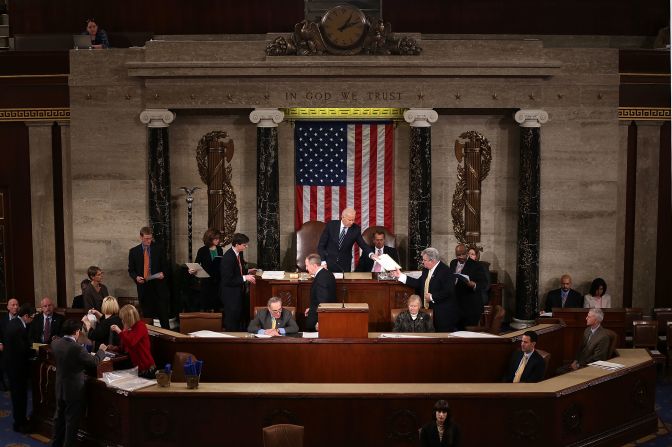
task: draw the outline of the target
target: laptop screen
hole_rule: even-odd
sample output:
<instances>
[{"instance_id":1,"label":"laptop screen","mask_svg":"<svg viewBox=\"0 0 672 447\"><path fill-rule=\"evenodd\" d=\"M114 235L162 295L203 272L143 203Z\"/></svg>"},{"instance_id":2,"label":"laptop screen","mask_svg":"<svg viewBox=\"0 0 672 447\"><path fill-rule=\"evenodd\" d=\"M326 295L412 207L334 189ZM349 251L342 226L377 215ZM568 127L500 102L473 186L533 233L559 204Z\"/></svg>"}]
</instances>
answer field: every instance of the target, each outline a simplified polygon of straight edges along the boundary
<instances>
[{"instance_id":1,"label":"laptop screen","mask_svg":"<svg viewBox=\"0 0 672 447\"><path fill-rule=\"evenodd\" d=\"M92 48L91 37L87 34L85 35L73 35L73 38L74 48L79 49L88 49Z\"/></svg>"}]
</instances>

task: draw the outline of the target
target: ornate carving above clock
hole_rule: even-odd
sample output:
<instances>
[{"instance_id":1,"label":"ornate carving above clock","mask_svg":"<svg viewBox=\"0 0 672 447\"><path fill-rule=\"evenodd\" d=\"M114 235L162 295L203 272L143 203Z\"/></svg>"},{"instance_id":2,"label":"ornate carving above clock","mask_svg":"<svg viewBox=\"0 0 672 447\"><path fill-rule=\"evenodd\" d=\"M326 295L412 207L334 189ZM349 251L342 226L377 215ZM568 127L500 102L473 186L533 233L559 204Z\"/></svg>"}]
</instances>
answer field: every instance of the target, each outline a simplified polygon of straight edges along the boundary
<instances>
[{"instance_id":1,"label":"ornate carving above clock","mask_svg":"<svg viewBox=\"0 0 672 447\"><path fill-rule=\"evenodd\" d=\"M304 20L296 24L292 35L287 38L279 36L267 45L266 54L270 56L293 55L321 55L325 54L342 55L355 55L359 54L376 55L419 55L422 50L413 38L406 36L394 36L391 32L391 25L380 19L371 19L360 9L352 5L343 4L334 7L326 11L319 21Z\"/></svg>"}]
</instances>

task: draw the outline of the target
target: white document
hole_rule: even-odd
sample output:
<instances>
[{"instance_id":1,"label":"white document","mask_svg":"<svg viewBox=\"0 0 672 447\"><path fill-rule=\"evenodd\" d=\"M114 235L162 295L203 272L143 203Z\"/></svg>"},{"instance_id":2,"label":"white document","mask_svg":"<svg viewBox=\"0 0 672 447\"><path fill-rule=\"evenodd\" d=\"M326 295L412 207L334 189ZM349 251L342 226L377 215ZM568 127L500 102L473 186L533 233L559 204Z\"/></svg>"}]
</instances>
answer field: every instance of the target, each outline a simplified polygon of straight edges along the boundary
<instances>
[{"instance_id":1,"label":"white document","mask_svg":"<svg viewBox=\"0 0 672 447\"><path fill-rule=\"evenodd\" d=\"M459 331L458 331L457 332L453 332L449 334L452 336L463 338L499 338L499 336L484 332Z\"/></svg>"},{"instance_id":2,"label":"white document","mask_svg":"<svg viewBox=\"0 0 672 447\"><path fill-rule=\"evenodd\" d=\"M615 370L620 369L625 367L625 365L611 362L603 361L597 361L589 364L589 366L593 366L609 370Z\"/></svg>"},{"instance_id":3,"label":"white document","mask_svg":"<svg viewBox=\"0 0 672 447\"><path fill-rule=\"evenodd\" d=\"M271 280L280 280L284 279L285 273L284 271L263 271L262 276L261 274L262 279Z\"/></svg>"},{"instance_id":4,"label":"white document","mask_svg":"<svg viewBox=\"0 0 672 447\"><path fill-rule=\"evenodd\" d=\"M254 336L254 337L259 338L274 338L271 335L255 333Z\"/></svg>"},{"instance_id":5,"label":"white document","mask_svg":"<svg viewBox=\"0 0 672 447\"><path fill-rule=\"evenodd\" d=\"M147 278L145 278L145 281L149 281L162 278L161 277L161 273L157 273L152 275Z\"/></svg>"},{"instance_id":6,"label":"white document","mask_svg":"<svg viewBox=\"0 0 672 447\"><path fill-rule=\"evenodd\" d=\"M199 330L201 331L196 331L188 334L193 337L206 338L238 338L238 337L228 334L207 330Z\"/></svg>"},{"instance_id":7,"label":"white document","mask_svg":"<svg viewBox=\"0 0 672 447\"><path fill-rule=\"evenodd\" d=\"M186 263L186 267L187 266L189 270L194 270L196 271L195 276L198 278L209 278L210 276L202 267L200 264L196 263Z\"/></svg>"},{"instance_id":8,"label":"white document","mask_svg":"<svg viewBox=\"0 0 672 447\"><path fill-rule=\"evenodd\" d=\"M553 313L551 312L541 312L540 315L542 317L552 317L553 315Z\"/></svg>"},{"instance_id":9,"label":"white document","mask_svg":"<svg viewBox=\"0 0 672 447\"><path fill-rule=\"evenodd\" d=\"M433 337L418 335L403 334L397 333L381 333L378 338L433 338Z\"/></svg>"},{"instance_id":10,"label":"white document","mask_svg":"<svg viewBox=\"0 0 672 447\"><path fill-rule=\"evenodd\" d=\"M302 334L303 338L312 338L316 339L319 338L319 332L303 332Z\"/></svg>"},{"instance_id":11,"label":"white document","mask_svg":"<svg viewBox=\"0 0 672 447\"><path fill-rule=\"evenodd\" d=\"M422 271L410 271L406 272L403 272L409 277L411 277L415 279L419 279L422 274Z\"/></svg>"},{"instance_id":12,"label":"white document","mask_svg":"<svg viewBox=\"0 0 672 447\"><path fill-rule=\"evenodd\" d=\"M344 277L344 273L340 272L332 272L336 280L337 279L343 279Z\"/></svg>"},{"instance_id":13,"label":"white document","mask_svg":"<svg viewBox=\"0 0 672 447\"><path fill-rule=\"evenodd\" d=\"M381 267L387 271L392 271L396 270L401 269L400 265L396 263L396 261L387 254L383 254L378 256L378 261L375 262L378 262L381 266Z\"/></svg>"}]
</instances>

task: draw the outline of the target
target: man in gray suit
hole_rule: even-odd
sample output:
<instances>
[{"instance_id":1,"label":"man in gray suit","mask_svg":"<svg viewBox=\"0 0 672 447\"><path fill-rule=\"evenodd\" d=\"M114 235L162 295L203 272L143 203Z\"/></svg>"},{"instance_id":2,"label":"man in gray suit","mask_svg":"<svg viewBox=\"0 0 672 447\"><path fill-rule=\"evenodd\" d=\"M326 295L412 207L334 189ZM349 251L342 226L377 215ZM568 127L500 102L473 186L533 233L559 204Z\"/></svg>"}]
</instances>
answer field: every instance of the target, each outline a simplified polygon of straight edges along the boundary
<instances>
[{"instance_id":1,"label":"man in gray suit","mask_svg":"<svg viewBox=\"0 0 672 447\"><path fill-rule=\"evenodd\" d=\"M80 419L83 412L85 397L84 393L86 378L84 371L88 368L96 368L97 364L104 358L104 350L101 348L96 355L89 354L83 346L77 343L81 328L81 322L76 320L66 320L62 327L63 338L57 338L51 343L51 348L56 361L56 373L55 390L57 405L54 421L54 428L53 447L67 447L77 445L77 435Z\"/></svg>"},{"instance_id":2,"label":"man in gray suit","mask_svg":"<svg viewBox=\"0 0 672 447\"><path fill-rule=\"evenodd\" d=\"M587 328L584 332L583 340L576 357L570 366L573 371L588 364L600 360L607 360L609 351L610 339L604 328L601 327L601 323L604 317L603 309L593 308L588 313L586 317Z\"/></svg>"},{"instance_id":3,"label":"man in gray suit","mask_svg":"<svg viewBox=\"0 0 672 447\"><path fill-rule=\"evenodd\" d=\"M255 317L248 325L248 332L252 333L261 334L272 336L279 336L298 332L298 326L290 311L282 308L282 302L280 298L276 297L272 297L268 300L267 309L260 309Z\"/></svg>"}]
</instances>

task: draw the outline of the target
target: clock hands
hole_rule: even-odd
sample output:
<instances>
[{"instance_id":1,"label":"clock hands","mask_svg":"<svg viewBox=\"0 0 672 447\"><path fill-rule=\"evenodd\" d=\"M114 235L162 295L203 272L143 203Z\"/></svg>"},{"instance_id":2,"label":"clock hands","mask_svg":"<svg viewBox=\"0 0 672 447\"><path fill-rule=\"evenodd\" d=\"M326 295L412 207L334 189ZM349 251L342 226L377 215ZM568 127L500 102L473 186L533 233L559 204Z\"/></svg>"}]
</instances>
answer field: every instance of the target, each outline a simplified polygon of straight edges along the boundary
<instances>
[{"instance_id":1,"label":"clock hands","mask_svg":"<svg viewBox=\"0 0 672 447\"><path fill-rule=\"evenodd\" d=\"M356 21L351 21L353 14L351 13L350 15L343 25L338 28L339 33L340 32L342 32L346 29L358 24L359 23L361 22Z\"/></svg>"}]
</instances>

